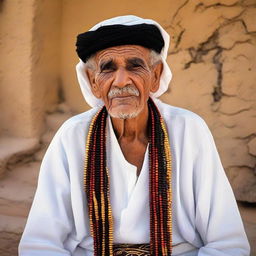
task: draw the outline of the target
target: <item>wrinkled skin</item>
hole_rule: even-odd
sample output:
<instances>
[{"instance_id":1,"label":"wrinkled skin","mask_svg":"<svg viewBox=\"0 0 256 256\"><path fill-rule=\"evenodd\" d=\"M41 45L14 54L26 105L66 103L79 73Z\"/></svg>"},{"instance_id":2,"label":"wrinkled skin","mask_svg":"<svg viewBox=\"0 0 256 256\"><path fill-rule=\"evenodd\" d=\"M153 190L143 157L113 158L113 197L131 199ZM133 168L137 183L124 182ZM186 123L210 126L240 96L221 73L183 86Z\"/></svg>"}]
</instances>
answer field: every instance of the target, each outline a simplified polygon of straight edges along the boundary
<instances>
[{"instance_id":1,"label":"wrinkled skin","mask_svg":"<svg viewBox=\"0 0 256 256\"><path fill-rule=\"evenodd\" d=\"M150 92L158 91L160 78L162 70L162 63L160 62L152 66L150 62L150 50L141 46L129 45L118 46L105 49L96 53L95 59L96 63L96 70L87 69L86 71L90 81L93 93L97 98L101 98L104 102L112 121L113 126L122 151L127 161L136 166L139 174L142 166L148 141L147 129L148 113L147 101L149 97Z\"/></svg>"}]
</instances>

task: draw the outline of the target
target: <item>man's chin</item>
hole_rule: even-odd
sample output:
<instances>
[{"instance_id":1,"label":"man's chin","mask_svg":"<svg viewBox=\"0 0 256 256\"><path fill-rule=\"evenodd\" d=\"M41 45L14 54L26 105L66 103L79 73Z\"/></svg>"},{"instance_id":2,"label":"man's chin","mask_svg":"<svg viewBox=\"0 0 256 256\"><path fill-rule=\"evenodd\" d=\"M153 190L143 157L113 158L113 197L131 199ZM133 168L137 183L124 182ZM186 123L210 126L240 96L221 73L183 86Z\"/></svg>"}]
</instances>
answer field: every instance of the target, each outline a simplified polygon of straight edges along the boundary
<instances>
[{"instance_id":1,"label":"man's chin","mask_svg":"<svg viewBox=\"0 0 256 256\"><path fill-rule=\"evenodd\" d=\"M137 117L139 115L140 111L132 111L134 112L128 111L109 111L109 115L114 118L123 119L131 119Z\"/></svg>"}]
</instances>

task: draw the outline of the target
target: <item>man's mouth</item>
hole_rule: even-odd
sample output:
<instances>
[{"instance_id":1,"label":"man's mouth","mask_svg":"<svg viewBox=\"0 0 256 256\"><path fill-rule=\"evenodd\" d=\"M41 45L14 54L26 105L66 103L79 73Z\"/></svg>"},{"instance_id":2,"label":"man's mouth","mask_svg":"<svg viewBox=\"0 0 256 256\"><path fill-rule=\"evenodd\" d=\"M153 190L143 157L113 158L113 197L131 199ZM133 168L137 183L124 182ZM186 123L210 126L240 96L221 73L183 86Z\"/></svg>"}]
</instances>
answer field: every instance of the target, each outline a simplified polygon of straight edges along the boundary
<instances>
[{"instance_id":1,"label":"man's mouth","mask_svg":"<svg viewBox=\"0 0 256 256\"><path fill-rule=\"evenodd\" d=\"M129 98L136 97L138 96L132 95L118 95L111 98L112 99L124 99Z\"/></svg>"}]
</instances>

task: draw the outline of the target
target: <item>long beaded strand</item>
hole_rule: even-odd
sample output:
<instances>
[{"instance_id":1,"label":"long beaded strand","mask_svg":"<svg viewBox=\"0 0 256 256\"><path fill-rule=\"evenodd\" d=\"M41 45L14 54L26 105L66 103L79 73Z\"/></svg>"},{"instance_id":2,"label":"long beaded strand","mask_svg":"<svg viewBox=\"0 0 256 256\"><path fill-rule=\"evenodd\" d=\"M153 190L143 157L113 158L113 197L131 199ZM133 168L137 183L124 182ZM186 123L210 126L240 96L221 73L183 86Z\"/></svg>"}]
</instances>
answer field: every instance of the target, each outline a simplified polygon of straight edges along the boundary
<instances>
[{"instance_id":1,"label":"long beaded strand","mask_svg":"<svg viewBox=\"0 0 256 256\"><path fill-rule=\"evenodd\" d=\"M153 101L150 98L148 102L149 108L149 125L151 129L149 140L150 170L150 226L151 240L150 238L151 255L171 255L172 249L172 231L171 218L172 214L171 209L171 157L168 136L163 120L158 110Z\"/></svg>"},{"instance_id":2,"label":"long beaded strand","mask_svg":"<svg viewBox=\"0 0 256 256\"><path fill-rule=\"evenodd\" d=\"M149 182L150 202L150 255L157 255L170 256L172 251L172 218L171 205L172 201L171 194L171 157L168 136L163 120L158 110L153 101L149 98L148 102L149 112L149 146L150 178ZM110 202L109 173L106 164L106 127L107 111L104 106L93 118L90 125L87 138L84 181L87 198L91 232L94 242L94 256L113 256L113 225L112 212Z\"/></svg>"}]
</instances>

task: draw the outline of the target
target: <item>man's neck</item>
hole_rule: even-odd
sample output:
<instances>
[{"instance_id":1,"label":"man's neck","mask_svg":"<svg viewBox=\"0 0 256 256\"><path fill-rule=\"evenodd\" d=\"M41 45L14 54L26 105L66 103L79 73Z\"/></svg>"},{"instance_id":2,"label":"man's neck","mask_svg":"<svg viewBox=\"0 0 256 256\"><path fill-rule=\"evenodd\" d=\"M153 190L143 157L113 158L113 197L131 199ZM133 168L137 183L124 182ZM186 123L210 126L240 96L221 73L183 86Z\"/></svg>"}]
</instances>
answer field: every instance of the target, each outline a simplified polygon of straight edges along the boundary
<instances>
[{"instance_id":1,"label":"man's neck","mask_svg":"<svg viewBox=\"0 0 256 256\"><path fill-rule=\"evenodd\" d=\"M126 160L130 163L137 167L137 176L139 176L144 161L144 157L146 150L148 142L148 131L147 127L148 119L148 108L146 104L146 107L137 117L129 119L123 119L111 118L114 130L119 143L121 149Z\"/></svg>"},{"instance_id":2,"label":"man's neck","mask_svg":"<svg viewBox=\"0 0 256 256\"><path fill-rule=\"evenodd\" d=\"M148 124L148 108L146 104L145 110L144 108L135 118L126 119L122 119L116 118L111 117L112 122L115 133L117 138L119 142L124 139L129 141L138 140L147 141L148 139L147 122Z\"/></svg>"}]
</instances>

